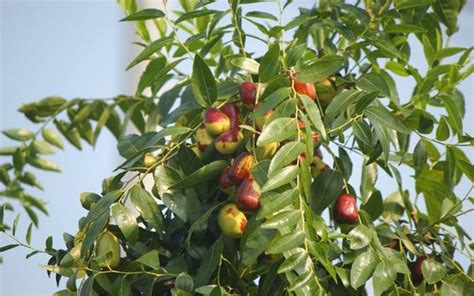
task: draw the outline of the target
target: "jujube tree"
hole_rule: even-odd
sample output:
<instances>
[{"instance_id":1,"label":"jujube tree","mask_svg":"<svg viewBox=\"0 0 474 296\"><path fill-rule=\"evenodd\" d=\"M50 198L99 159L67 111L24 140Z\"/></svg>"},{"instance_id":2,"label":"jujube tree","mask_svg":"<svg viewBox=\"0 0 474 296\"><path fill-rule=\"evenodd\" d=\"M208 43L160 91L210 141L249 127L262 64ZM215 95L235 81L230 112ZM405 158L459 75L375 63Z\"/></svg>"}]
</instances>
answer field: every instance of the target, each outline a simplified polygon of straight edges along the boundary
<instances>
[{"instance_id":1,"label":"jujube tree","mask_svg":"<svg viewBox=\"0 0 474 296\"><path fill-rule=\"evenodd\" d=\"M320 1L316 6L299 8L299 16L286 22L284 15L298 3L281 1L264 4L277 14L256 10L256 0L236 0L225 3L209 1L179 1L183 9L170 12L165 1L161 7L139 9L134 0L119 0L119 4L127 15L122 21L133 22L143 51L126 68L147 64L134 95L108 99L71 99L51 97L22 106L19 110L33 122L42 124L37 133L24 129L5 129L4 134L20 144L0 149L8 161L0 165L1 195L6 197L1 208L2 231L17 242L2 247L2 252L19 246L33 249L29 256L42 252L51 256L44 268L56 274L57 281L66 276L66 288L56 295L218 295L231 294L254 295L364 295L369 288L376 294L393 295L421 293L467 295L474 292L473 267L460 264L454 256L465 256L472 265L472 243L467 231L458 223L458 218L472 211L474 168L465 152L472 153L473 138L463 131L464 99L457 86L472 73L471 48L450 47L445 41L457 31L457 16L466 2L462 0L367 0L349 4L342 1ZM42 202L29 194L26 185L43 188L28 168L58 171L59 167L42 156L63 147L63 138L80 150L84 142L93 146L105 127L118 139L117 150L124 159L114 175L102 182L102 192L81 194L80 201L88 213L79 222L77 231L63 236L66 244L55 249L49 237L45 251L30 247L31 230L38 222L37 211L47 213ZM3 223L3 211L12 210L15 203L21 204L32 220L24 242L15 236L17 220ZM411 59L415 42L424 50L426 71L418 70ZM415 81L410 97L399 98L396 81ZM376 180L380 174L393 183L394 192ZM470 184L467 192L458 193L461 183ZM132 125L137 133L125 135L125 128ZM262 52L249 51L249 45L258 45ZM365 284L371 279L373 288Z\"/></svg>"}]
</instances>

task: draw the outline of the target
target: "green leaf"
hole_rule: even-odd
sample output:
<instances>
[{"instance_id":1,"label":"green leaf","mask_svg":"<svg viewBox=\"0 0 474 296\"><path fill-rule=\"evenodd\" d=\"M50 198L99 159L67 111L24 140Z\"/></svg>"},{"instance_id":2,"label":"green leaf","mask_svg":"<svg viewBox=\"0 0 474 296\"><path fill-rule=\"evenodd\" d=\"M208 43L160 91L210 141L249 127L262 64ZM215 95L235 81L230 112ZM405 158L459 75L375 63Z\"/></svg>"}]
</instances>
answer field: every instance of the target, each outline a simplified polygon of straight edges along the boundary
<instances>
[{"instance_id":1,"label":"green leaf","mask_svg":"<svg viewBox=\"0 0 474 296\"><path fill-rule=\"evenodd\" d=\"M90 249L93 245L99 236L104 229L108 222L110 217L110 209L106 209L105 211L100 214L97 218L93 220L89 223L85 229L85 236L83 240L83 243L81 247L81 256L84 257L88 254ZM52 247L47 245L52 245L52 240L46 242L48 250Z\"/></svg>"},{"instance_id":2,"label":"green leaf","mask_svg":"<svg viewBox=\"0 0 474 296\"><path fill-rule=\"evenodd\" d=\"M257 11L251 11L246 14L247 17L251 17L267 19L271 20L278 21L278 20L273 14L265 12Z\"/></svg>"},{"instance_id":3,"label":"green leaf","mask_svg":"<svg viewBox=\"0 0 474 296\"><path fill-rule=\"evenodd\" d=\"M192 293L194 289L194 285L193 278L188 274L184 272L179 274L175 281L175 288L176 288Z\"/></svg>"},{"instance_id":4,"label":"green leaf","mask_svg":"<svg viewBox=\"0 0 474 296\"><path fill-rule=\"evenodd\" d=\"M305 95L300 95L300 98L303 104L309 118L315 127L318 131L323 141L327 141L327 135L325 127L321 117L321 114L319 108L316 103L307 96Z\"/></svg>"},{"instance_id":5,"label":"green leaf","mask_svg":"<svg viewBox=\"0 0 474 296\"><path fill-rule=\"evenodd\" d=\"M431 258L423 261L421 267L424 278L428 284L433 284L439 281L444 277L446 272L446 268L443 264L438 262Z\"/></svg>"},{"instance_id":6,"label":"green leaf","mask_svg":"<svg viewBox=\"0 0 474 296\"><path fill-rule=\"evenodd\" d=\"M288 183L295 179L299 172L299 167L296 165L291 165L293 166L288 166L274 172L272 175L262 187L262 192L266 192L275 189Z\"/></svg>"},{"instance_id":7,"label":"green leaf","mask_svg":"<svg viewBox=\"0 0 474 296\"><path fill-rule=\"evenodd\" d=\"M377 263L377 259L374 252L370 248L369 250L359 255L354 261L352 265L351 270L350 279L351 285L354 289L358 289L360 287L365 284L372 274L375 268Z\"/></svg>"},{"instance_id":8,"label":"green leaf","mask_svg":"<svg viewBox=\"0 0 474 296\"><path fill-rule=\"evenodd\" d=\"M264 146L271 143L283 141L296 134L297 130L296 122L294 118L288 118L284 117L282 118L278 118L270 122L265 125L261 134L257 141L257 146Z\"/></svg>"},{"instance_id":9,"label":"green leaf","mask_svg":"<svg viewBox=\"0 0 474 296\"><path fill-rule=\"evenodd\" d=\"M216 82L212 73L205 61L197 54L194 59L193 68L192 78L191 80L193 92L195 96L198 103L203 107L207 107L211 106L213 102L217 99L217 87Z\"/></svg>"},{"instance_id":10,"label":"green leaf","mask_svg":"<svg viewBox=\"0 0 474 296\"><path fill-rule=\"evenodd\" d=\"M457 30L457 19L460 11L462 7L466 1L456 0L435 0L432 7L439 20L447 27L447 32L448 36L454 34Z\"/></svg>"},{"instance_id":11,"label":"green leaf","mask_svg":"<svg viewBox=\"0 0 474 296\"><path fill-rule=\"evenodd\" d=\"M262 219L268 216L273 214L274 212L278 211L292 203L298 196L299 192L297 188L294 188L280 193L276 192L272 192L264 193L261 198L260 203L261 203L261 207L257 214L257 219Z\"/></svg>"},{"instance_id":12,"label":"green leaf","mask_svg":"<svg viewBox=\"0 0 474 296\"><path fill-rule=\"evenodd\" d=\"M424 143L421 139L415 147L413 155L413 160L416 171L419 172L427 163L428 158Z\"/></svg>"},{"instance_id":13,"label":"green leaf","mask_svg":"<svg viewBox=\"0 0 474 296\"><path fill-rule=\"evenodd\" d=\"M343 9L346 10L350 13L354 15L357 19L366 23L369 23L370 21L370 17L368 13L363 9L354 5L352 5L343 3L338 5Z\"/></svg>"},{"instance_id":14,"label":"green leaf","mask_svg":"<svg viewBox=\"0 0 474 296\"><path fill-rule=\"evenodd\" d=\"M141 263L154 269L158 269L160 266L159 251L157 250L151 250L143 255L139 258L134 261Z\"/></svg>"},{"instance_id":15,"label":"green leaf","mask_svg":"<svg viewBox=\"0 0 474 296\"><path fill-rule=\"evenodd\" d=\"M33 138L35 134L31 131L26 129L20 128L18 129L9 129L2 131L3 134L9 138L15 140L21 141L25 141L29 140Z\"/></svg>"},{"instance_id":16,"label":"green leaf","mask_svg":"<svg viewBox=\"0 0 474 296\"><path fill-rule=\"evenodd\" d=\"M373 221L379 217L383 212L383 200L380 191L374 191L370 196L370 197L366 203L361 206L361 209L368 213L372 219L372 221Z\"/></svg>"},{"instance_id":17,"label":"green leaf","mask_svg":"<svg viewBox=\"0 0 474 296\"><path fill-rule=\"evenodd\" d=\"M378 263L373 276L373 281L374 291L376 295L380 295L385 291L392 286L396 278L397 273L394 267L390 262L386 261L382 261Z\"/></svg>"},{"instance_id":18,"label":"green leaf","mask_svg":"<svg viewBox=\"0 0 474 296\"><path fill-rule=\"evenodd\" d=\"M330 170L325 172L316 178L312 185L313 192L313 196L310 202L310 206L316 213L320 213L330 205L335 203L343 188L343 178L341 173L337 171Z\"/></svg>"},{"instance_id":19,"label":"green leaf","mask_svg":"<svg viewBox=\"0 0 474 296\"><path fill-rule=\"evenodd\" d=\"M256 262L258 258L265 250L268 246L275 235L276 231L272 229L263 229L258 221L254 219L250 221L250 222L247 226L243 236L240 242L240 249L242 253L241 262L243 266L250 266Z\"/></svg>"},{"instance_id":20,"label":"green leaf","mask_svg":"<svg viewBox=\"0 0 474 296\"><path fill-rule=\"evenodd\" d=\"M405 24L389 24L384 28L384 32L389 33L423 33L427 32L427 30L421 27L415 25Z\"/></svg>"},{"instance_id":21,"label":"green leaf","mask_svg":"<svg viewBox=\"0 0 474 296\"><path fill-rule=\"evenodd\" d=\"M292 163L300 155L305 151L305 145L302 143L297 141L293 141L287 143L281 147L272 159L269 167L268 174L269 176L273 176L276 171L288 164Z\"/></svg>"},{"instance_id":22,"label":"green leaf","mask_svg":"<svg viewBox=\"0 0 474 296\"><path fill-rule=\"evenodd\" d=\"M32 244L31 243L31 236L33 223L30 223L27 229L26 237L25 239L28 245Z\"/></svg>"},{"instance_id":23,"label":"green leaf","mask_svg":"<svg viewBox=\"0 0 474 296\"><path fill-rule=\"evenodd\" d=\"M305 235L303 231L299 230L288 234L279 236L273 239L266 251L267 254L279 254L297 247L303 244Z\"/></svg>"},{"instance_id":24,"label":"green leaf","mask_svg":"<svg viewBox=\"0 0 474 296\"><path fill-rule=\"evenodd\" d=\"M427 35L423 35L422 37L422 41L423 49L428 64L432 64L433 62L434 57L435 53L435 50L432 45L429 38L428 39Z\"/></svg>"},{"instance_id":25,"label":"green leaf","mask_svg":"<svg viewBox=\"0 0 474 296\"><path fill-rule=\"evenodd\" d=\"M318 61L308 66L304 67L299 71L297 79L302 82L312 83L323 80L336 72L343 65L347 58L341 56L333 55L327 55Z\"/></svg>"},{"instance_id":26,"label":"green leaf","mask_svg":"<svg viewBox=\"0 0 474 296\"><path fill-rule=\"evenodd\" d=\"M455 158L455 162L460 171L462 171L466 176L468 178L472 181L474 181L474 167L469 159L462 150L458 148L453 146L449 146L448 149L450 151L454 154Z\"/></svg>"},{"instance_id":27,"label":"green leaf","mask_svg":"<svg viewBox=\"0 0 474 296\"><path fill-rule=\"evenodd\" d=\"M137 242L138 238L139 231L136 219L128 208L118 203L112 207L112 216L115 221L129 243L133 245Z\"/></svg>"},{"instance_id":28,"label":"green leaf","mask_svg":"<svg viewBox=\"0 0 474 296\"><path fill-rule=\"evenodd\" d=\"M308 259L308 255L305 251L299 250L300 251L290 256L282 263L278 269L278 273L283 273L294 270L298 267L303 265L307 260Z\"/></svg>"},{"instance_id":29,"label":"green leaf","mask_svg":"<svg viewBox=\"0 0 474 296\"><path fill-rule=\"evenodd\" d=\"M359 88L368 92L374 92L379 91L379 94L385 97L390 98L393 103L398 104L399 98L397 90L394 82L390 75L383 71L379 73L374 73L374 72L366 74L357 81L357 85Z\"/></svg>"},{"instance_id":30,"label":"green leaf","mask_svg":"<svg viewBox=\"0 0 474 296\"><path fill-rule=\"evenodd\" d=\"M155 53L172 42L173 41L173 37L165 37L156 40L151 43L127 66L126 70L128 70L136 65L152 56Z\"/></svg>"},{"instance_id":31,"label":"green leaf","mask_svg":"<svg viewBox=\"0 0 474 296\"><path fill-rule=\"evenodd\" d=\"M287 62L287 66L290 67L294 66L296 63L302 59L304 55L307 48L306 44L302 43L300 44L290 48L287 53L286 58Z\"/></svg>"},{"instance_id":32,"label":"green leaf","mask_svg":"<svg viewBox=\"0 0 474 296\"><path fill-rule=\"evenodd\" d=\"M199 169L191 174L180 181L172 185L169 189L179 190L183 189L188 188L195 185L200 184L215 177L219 175L222 171L228 164L228 162L223 160L218 160L204 166Z\"/></svg>"},{"instance_id":33,"label":"green leaf","mask_svg":"<svg viewBox=\"0 0 474 296\"><path fill-rule=\"evenodd\" d=\"M403 9L412 8L420 6L430 5L433 1L434 0L419 0L415 1L409 0L395 0L395 6L396 8L401 10Z\"/></svg>"},{"instance_id":34,"label":"green leaf","mask_svg":"<svg viewBox=\"0 0 474 296\"><path fill-rule=\"evenodd\" d=\"M62 171L60 167L56 164L46 159L35 157L33 158L28 159L28 163L37 168L44 170L51 171L60 172Z\"/></svg>"},{"instance_id":35,"label":"green leaf","mask_svg":"<svg viewBox=\"0 0 474 296\"><path fill-rule=\"evenodd\" d=\"M399 191L394 191L394 192L387 196L383 201L383 214L384 218L388 221L392 221L397 220L403 215L404 209L403 199Z\"/></svg>"},{"instance_id":36,"label":"green leaf","mask_svg":"<svg viewBox=\"0 0 474 296\"><path fill-rule=\"evenodd\" d=\"M353 121L351 125L354 136L365 144L369 146L372 144L372 133L369 126L368 126L366 122L362 120L360 121L355 120L357 121Z\"/></svg>"},{"instance_id":37,"label":"green leaf","mask_svg":"<svg viewBox=\"0 0 474 296\"><path fill-rule=\"evenodd\" d=\"M359 225L354 228L348 233L349 237L350 244L350 248L353 250L360 249L368 245L372 239L373 237L373 233L371 229L364 225Z\"/></svg>"},{"instance_id":38,"label":"green leaf","mask_svg":"<svg viewBox=\"0 0 474 296\"><path fill-rule=\"evenodd\" d=\"M140 78L137 89L134 96L139 97L142 93L148 86L154 87L157 83L160 86L170 78L170 74L167 74L170 70L174 68L185 59L176 60L168 64L167 65L166 60L162 57L158 57L150 62ZM139 117L138 118L143 121L143 118Z\"/></svg>"},{"instance_id":39,"label":"green leaf","mask_svg":"<svg viewBox=\"0 0 474 296\"><path fill-rule=\"evenodd\" d=\"M93 286L95 278L95 277L91 276L93 277L88 277L82 284L79 291L79 296L86 296L93 295Z\"/></svg>"},{"instance_id":40,"label":"green leaf","mask_svg":"<svg viewBox=\"0 0 474 296\"><path fill-rule=\"evenodd\" d=\"M465 48L457 47L452 47L448 48L443 48L436 52L436 56L435 54L434 60L440 60L447 57L455 55L466 50Z\"/></svg>"},{"instance_id":41,"label":"green leaf","mask_svg":"<svg viewBox=\"0 0 474 296\"><path fill-rule=\"evenodd\" d=\"M266 97L265 96L264 101L262 105L258 108L254 110L253 117L255 119L259 117L261 117L271 109L275 107L284 100L288 98L290 94L291 90L291 89L287 87L283 87L276 90Z\"/></svg>"},{"instance_id":42,"label":"green leaf","mask_svg":"<svg viewBox=\"0 0 474 296\"><path fill-rule=\"evenodd\" d=\"M39 140L35 140L33 143L33 148L36 153L41 154L54 154L55 150L53 148L48 142Z\"/></svg>"},{"instance_id":43,"label":"green leaf","mask_svg":"<svg viewBox=\"0 0 474 296\"><path fill-rule=\"evenodd\" d=\"M57 132L52 129L45 128L44 130L43 128L42 134L43 138L49 143L61 149L63 149L63 142L60 136Z\"/></svg>"},{"instance_id":44,"label":"green leaf","mask_svg":"<svg viewBox=\"0 0 474 296\"><path fill-rule=\"evenodd\" d=\"M222 255L224 244L222 238L220 238L212 245L197 271L195 278L195 285L199 287L207 283L213 274L217 267L220 261Z\"/></svg>"},{"instance_id":45,"label":"green leaf","mask_svg":"<svg viewBox=\"0 0 474 296\"><path fill-rule=\"evenodd\" d=\"M293 227L301 217L301 214L299 210L290 210L288 211L283 211L278 213L267 220L261 225L262 228L267 229L278 229L281 227Z\"/></svg>"},{"instance_id":46,"label":"green leaf","mask_svg":"<svg viewBox=\"0 0 474 296\"><path fill-rule=\"evenodd\" d=\"M3 252L4 252L17 247L21 245L17 244L10 244L8 245L7 245L0 247L0 253Z\"/></svg>"},{"instance_id":47,"label":"green leaf","mask_svg":"<svg viewBox=\"0 0 474 296\"><path fill-rule=\"evenodd\" d=\"M70 143L75 147L80 150L82 149L80 136L77 130L78 129L69 129L70 125L65 122L57 120L54 120L55 125L58 130L68 141Z\"/></svg>"},{"instance_id":48,"label":"green leaf","mask_svg":"<svg viewBox=\"0 0 474 296\"><path fill-rule=\"evenodd\" d=\"M189 221L193 214L197 212L201 208L201 204L198 198L193 195L187 196L179 192L173 192L171 193L164 193L162 196L163 203L176 215L185 222Z\"/></svg>"},{"instance_id":49,"label":"green leaf","mask_svg":"<svg viewBox=\"0 0 474 296\"><path fill-rule=\"evenodd\" d=\"M184 14L179 17L175 22L177 24L186 20L192 19L209 15L214 14L219 11L213 10L196 10Z\"/></svg>"},{"instance_id":50,"label":"green leaf","mask_svg":"<svg viewBox=\"0 0 474 296\"><path fill-rule=\"evenodd\" d=\"M411 131L397 118L390 112L382 106L368 106L365 112L367 116L371 122L376 122L380 123L384 127L393 129L399 132L409 134Z\"/></svg>"},{"instance_id":51,"label":"green leaf","mask_svg":"<svg viewBox=\"0 0 474 296\"><path fill-rule=\"evenodd\" d=\"M253 74L258 74L259 72L260 64L256 61L252 59L244 57L235 57L230 60L231 64L239 68L249 72Z\"/></svg>"},{"instance_id":52,"label":"green leaf","mask_svg":"<svg viewBox=\"0 0 474 296\"><path fill-rule=\"evenodd\" d=\"M276 43L270 45L268 50L262 58L260 64L258 73L260 82L266 82L276 74L278 73L279 65L279 54L280 50L279 45Z\"/></svg>"},{"instance_id":53,"label":"green leaf","mask_svg":"<svg viewBox=\"0 0 474 296\"><path fill-rule=\"evenodd\" d=\"M436 133L436 139L442 141L443 141L447 140L450 136L450 130L448 126L448 122L446 118L447 117L442 116L439 122L439 124Z\"/></svg>"},{"instance_id":54,"label":"green leaf","mask_svg":"<svg viewBox=\"0 0 474 296\"><path fill-rule=\"evenodd\" d=\"M292 282L288 291L294 291L299 289L307 285L309 281L313 278L313 272L309 271L306 271L300 275Z\"/></svg>"},{"instance_id":55,"label":"green leaf","mask_svg":"<svg viewBox=\"0 0 474 296\"><path fill-rule=\"evenodd\" d=\"M461 134L463 129L462 117L462 113L460 109L458 107L455 102L450 96L446 95L441 95L439 96L438 96L443 102L446 109L448 113L448 117L447 118L455 134Z\"/></svg>"},{"instance_id":56,"label":"green leaf","mask_svg":"<svg viewBox=\"0 0 474 296\"><path fill-rule=\"evenodd\" d=\"M127 21L140 21L164 17L165 15L161 10L157 9L145 9L140 11L139 11L128 16L120 20L120 22Z\"/></svg>"},{"instance_id":57,"label":"green leaf","mask_svg":"<svg viewBox=\"0 0 474 296\"><path fill-rule=\"evenodd\" d=\"M359 97L361 91L353 90L349 90L347 91L343 91L336 95L327 108L324 115L324 120L328 123L339 114L342 112L345 112L346 109L350 104L355 102Z\"/></svg>"},{"instance_id":58,"label":"green leaf","mask_svg":"<svg viewBox=\"0 0 474 296\"><path fill-rule=\"evenodd\" d=\"M145 221L158 231L162 230L163 224L163 219L161 211L157 203L151 194L139 185L136 185L131 189L130 194L130 199L135 208L139 212L143 219Z\"/></svg>"},{"instance_id":59,"label":"green leaf","mask_svg":"<svg viewBox=\"0 0 474 296\"><path fill-rule=\"evenodd\" d=\"M403 65L394 61L390 60L392 61L388 61L385 65L386 69L387 69L400 76L405 77L409 76L409 74Z\"/></svg>"}]
</instances>

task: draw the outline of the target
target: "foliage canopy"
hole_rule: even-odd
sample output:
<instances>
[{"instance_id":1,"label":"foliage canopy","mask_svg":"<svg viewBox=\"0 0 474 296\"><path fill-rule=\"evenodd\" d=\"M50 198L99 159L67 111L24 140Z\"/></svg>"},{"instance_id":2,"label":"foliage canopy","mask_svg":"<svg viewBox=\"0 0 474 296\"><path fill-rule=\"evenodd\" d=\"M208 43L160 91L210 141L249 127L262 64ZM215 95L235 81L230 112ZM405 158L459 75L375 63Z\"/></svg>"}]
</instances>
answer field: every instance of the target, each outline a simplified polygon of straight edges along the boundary
<instances>
[{"instance_id":1,"label":"foliage canopy","mask_svg":"<svg viewBox=\"0 0 474 296\"><path fill-rule=\"evenodd\" d=\"M474 139L464 131L464 96L456 87L473 72L472 48L450 47L447 41L457 30L457 19L465 0L367 0L353 4L332 0L320 1L316 7L299 9L299 15L285 23L283 16L298 3L269 1L276 14L255 10L257 0L235 0L224 3L179 0L182 9L171 12L167 7L140 9L134 0L117 0L126 15L121 21L134 23L142 50L126 69L146 64L134 95L105 99L65 99L53 96L23 106L18 110L41 127L35 132L21 128L2 131L5 136L18 142L16 146L0 148L0 155L8 160L0 165L1 192L0 227L15 243L1 247L2 252L18 247L32 248L29 257L42 252L51 256L44 268L58 280L67 277L67 288L56 295L192 295L250 294L255 295L364 295L371 277L375 294L392 295L422 293L466 295L474 292L473 266L462 266L453 255L466 256L471 264L473 244L457 218L472 211L474 167L465 152L472 152ZM38 212L48 214L43 201L29 194L27 185L43 189L30 168L59 172L61 167L44 157L62 148L64 139L79 150L84 145L94 145L105 128L117 138L117 150L124 159L114 175L102 182L102 193L81 193L81 203L89 210L75 235L64 234L66 248L54 248L50 237L43 251L30 246L31 230L39 224ZM260 207L257 212L246 211L246 227L239 239L222 234L218 220L219 209L235 200L235 194L224 193L217 184L221 173L242 150L257 158L251 174L260 192ZM234 153L222 154L216 150L218 140L214 138L201 150L196 135L203 123L203 113L211 107L219 108L231 102L239 106L243 139ZM359 211L355 224L340 224L333 219L341 192L357 197ZM22 206L31 220L25 241L15 236L18 217L12 223L3 221L4 211L13 211L15 203ZM239 98L239 86L245 81L255 83L258 108L244 107ZM409 97L400 97L394 77L416 83ZM426 61L424 69L415 68L411 52L422 48ZM318 99L311 99L311 93L299 91L295 81L315 86ZM319 153L324 153L332 166L315 169L314 157L322 158ZM387 186L377 181L379 174L392 180L395 190L386 193ZM269 157L258 156L260 148L278 144ZM456 190L462 181L471 184L468 193ZM124 133L133 124L136 134ZM248 48L264 49L261 54ZM262 127L257 121L267 118Z\"/></svg>"}]
</instances>

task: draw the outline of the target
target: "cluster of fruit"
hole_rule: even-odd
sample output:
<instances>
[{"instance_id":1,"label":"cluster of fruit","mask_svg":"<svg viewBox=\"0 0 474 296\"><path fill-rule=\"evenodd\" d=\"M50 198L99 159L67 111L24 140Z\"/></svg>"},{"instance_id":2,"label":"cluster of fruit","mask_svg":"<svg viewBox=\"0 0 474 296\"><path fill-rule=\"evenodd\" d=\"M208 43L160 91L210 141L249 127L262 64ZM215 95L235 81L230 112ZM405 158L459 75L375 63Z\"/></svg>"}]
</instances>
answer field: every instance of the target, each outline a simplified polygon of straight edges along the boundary
<instances>
[{"instance_id":1,"label":"cluster of fruit","mask_svg":"<svg viewBox=\"0 0 474 296\"><path fill-rule=\"evenodd\" d=\"M277 141L263 146L256 146L253 154L247 151L242 152L235 157L231 165L224 169L219 178L219 186L221 190L229 195L235 195L235 202L228 204L221 208L218 217L219 226L225 235L232 237L240 237L246 227L247 219L244 213L254 213L260 208L260 189L258 184L252 176L252 170L257 161L273 158L280 145ZM245 136L240 129L241 121L241 110L236 104L228 103L219 108L208 108L204 115L204 124L196 130L197 153L203 153L210 145L214 144L215 150L224 155L231 155L236 153ZM338 223L351 224L356 222L358 217L358 211L355 198L348 194L342 194L336 203L334 217ZM263 105L258 100L259 85L252 82L242 82L239 92L242 105L251 110L256 111ZM318 133L313 131L312 136L313 143L316 147L311 165L311 175L315 178L331 168L323 160L322 154L318 147ZM318 99L314 84L299 82L293 77L292 82L294 91L301 95L305 95L314 100ZM273 109L269 109L263 116L255 118L254 127L256 131L261 131L269 118L273 113ZM300 121L299 128L305 128L304 123ZM253 134L256 141L259 136L258 132ZM301 160L305 159L306 153L300 155Z\"/></svg>"}]
</instances>

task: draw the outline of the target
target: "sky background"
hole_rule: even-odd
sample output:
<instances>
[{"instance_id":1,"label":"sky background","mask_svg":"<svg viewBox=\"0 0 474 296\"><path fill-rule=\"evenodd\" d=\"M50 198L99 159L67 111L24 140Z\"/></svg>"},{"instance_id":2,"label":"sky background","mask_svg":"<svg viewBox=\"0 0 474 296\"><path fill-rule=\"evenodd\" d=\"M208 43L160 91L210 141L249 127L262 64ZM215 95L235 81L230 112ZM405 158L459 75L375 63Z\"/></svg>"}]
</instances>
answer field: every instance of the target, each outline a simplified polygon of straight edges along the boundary
<instances>
[{"instance_id":1,"label":"sky background","mask_svg":"<svg viewBox=\"0 0 474 296\"><path fill-rule=\"evenodd\" d=\"M133 94L140 68L125 73L125 67L137 52L131 41L136 41L131 24L117 22L123 15L113 0L103 1L34 1L0 0L0 130L15 127L37 128L16 111L20 105L52 95L59 95L69 99L76 97L106 98L121 94ZM60 152L49 158L62 166L63 174L39 172L39 181L46 187L46 192L33 192L38 196L45 198L50 216L40 216L40 228L33 231L32 245L42 247L46 238L52 234L56 247L64 247L62 236L64 232L75 234L78 219L86 214L79 202L79 194L86 191L99 192L102 179L109 176L120 160L115 148L117 143L107 131L100 136L95 150L85 145L81 153L68 144L64 152ZM50 295L58 289L53 279L48 279L45 272L37 266L45 263L46 258L39 255L25 261L26 250L19 248L3 254L4 262L0 267L0 295ZM469 47L473 45L474 20L474 3L469 1L459 20L461 31L451 39L451 46ZM474 135L474 126L469 116L474 110L474 102L469 97L474 91L474 80L472 76L460 88L466 96L466 113L465 130ZM424 57L420 46L415 41L416 46L412 47L412 61L418 65L424 64ZM408 98L414 84L405 81L397 86L401 98ZM389 179L382 175L378 182L386 196L395 189ZM266 3L247 7L257 10L270 12L275 11L275 5ZM18 229L19 237L23 237L29 221L23 212ZM463 225L473 234L474 216L463 217ZM360 176L357 171L360 166L356 161L351 182L358 189ZM290 19L298 13L295 9L288 9L284 19ZM296 5L311 6L314 1L297 1ZM459 192L466 192L469 185L466 181L459 187ZM251 49L261 54L266 50L255 44ZM5 137L0 137L0 146L10 143ZM6 240L0 236L0 245L6 244ZM214 7L225 8L221 1ZM148 1L149 6L162 1ZM6 219L14 219L10 214ZM255 28L249 27L251 33Z\"/></svg>"}]
</instances>

